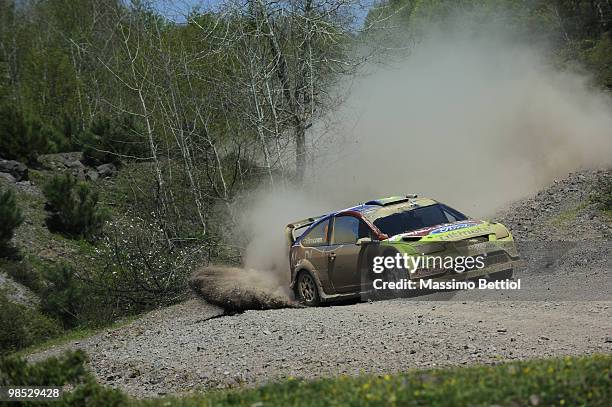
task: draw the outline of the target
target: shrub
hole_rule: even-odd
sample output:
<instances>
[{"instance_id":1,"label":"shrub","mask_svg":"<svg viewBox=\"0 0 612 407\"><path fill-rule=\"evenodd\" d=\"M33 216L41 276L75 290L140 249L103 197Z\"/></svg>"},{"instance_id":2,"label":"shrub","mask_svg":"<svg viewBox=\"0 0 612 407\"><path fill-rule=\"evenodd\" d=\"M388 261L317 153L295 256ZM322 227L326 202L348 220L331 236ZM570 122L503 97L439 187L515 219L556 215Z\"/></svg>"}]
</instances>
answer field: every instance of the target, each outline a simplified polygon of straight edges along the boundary
<instances>
[{"instance_id":1,"label":"shrub","mask_svg":"<svg viewBox=\"0 0 612 407\"><path fill-rule=\"evenodd\" d=\"M44 275L47 281L47 286L41 291L41 309L48 315L55 317L62 323L65 328L72 328L79 324L82 314L85 305L90 298L86 287L81 280L77 277L75 272L71 267L64 265L60 265L46 269Z\"/></svg>"},{"instance_id":2,"label":"shrub","mask_svg":"<svg viewBox=\"0 0 612 407\"><path fill-rule=\"evenodd\" d=\"M18 261L3 260L5 261L0 262L0 268L8 274L12 279L30 289L36 293L38 293L42 290L44 282L40 272L27 260L22 259Z\"/></svg>"},{"instance_id":3,"label":"shrub","mask_svg":"<svg viewBox=\"0 0 612 407\"><path fill-rule=\"evenodd\" d=\"M9 189L3 192L0 188L0 255L4 252L8 246L14 234L15 229L20 226L24 219L21 211L16 202L14 192Z\"/></svg>"},{"instance_id":4,"label":"shrub","mask_svg":"<svg viewBox=\"0 0 612 407\"><path fill-rule=\"evenodd\" d=\"M80 181L68 174L61 176L56 176L43 186L43 190L51 215L47 218L47 223L51 230L58 231L75 238L91 238L100 232L108 217L107 212L98 207L98 193L90 188L88 184Z\"/></svg>"},{"instance_id":5,"label":"shrub","mask_svg":"<svg viewBox=\"0 0 612 407\"><path fill-rule=\"evenodd\" d=\"M612 393L611 374L612 357L604 354L581 357L566 357L558 359L531 360L498 364L494 366L455 367L442 369L414 370L399 374L344 376L309 381L292 378L254 388L232 389L178 397L154 398L140 401L141 405L152 407L173 405L226 407L233 406L257 406L276 407L293 406L308 407L331 406L391 406L414 407L430 406L441 407L473 406L570 406L609 407Z\"/></svg>"},{"instance_id":6,"label":"shrub","mask_svg":"<svg viewBox=\"0 0 612 407\"><path fill-rule=\"evenodd\" d=\"M0 156L7 158L31 163L35 162L38 154L44 154L52 151L54 145L60 144L64 136L51 126L45 125L37 118L26 114L12 105L6 104L0 107Z\"/></svg>"},{"instance_id":7,"label":"shrub","mask_svg":"<svg viewBox=\"0 0 612 407\"><path fill-rule=\"evenodd\" d=\"M587 64L595 74L600 82L609 89L612 88L612 33L606 33L598 40L594 41L594 46L586 51L584 56Z\"/></svg>"},{"instance_id":8,"label":"shrub","mask_svg":"<svg viewBox=\"0 0 612 407\"><path fill-rule=\"evenodd\" d=\"M110 118L105 116L101 116L96 119L89 130L82 138L83 149L85 157L88 161L96 164L107 163L112 163L119 164L122 157L140 157L145 150L145 144L138 134L142 134L137 128L133 117L128 115Z\"/></svg>"},{"instance_id":9,"label":"shrub","mask_svg":"<svg viewBox=\"0 0 612 407\"><path fill-rule=\"evenodd\" d=\"M47 339L57 336L62 331L54 321L34 310L22 305L9 301L5 294L0 291L0 334L0 354L4 354L10 352L22 349Z\"/></svg>"},{"instance_id":10,"label":"shrub","mask_svg":"<svg viewBox=\"0 0 612 407\"><path fill-rule=\"evenodd\" d=\"M135 216L127 223L110 224L100 247L101 260L104 266L93 279L92 285L97 284L100 289L100 296L108 301L115 308L117 316L134 314L160 306L172 304L184 298L188 291L187 280L197 265L202 263L203 252L197 246L185 247L177 247L169 243L163 231L159 228Z\"/></svg>"},{"instance_id":11,"label":"shrub","mask_svg":"<svg viewBox=\"0 0 612 407\"><path fill-rule=\"evenodd\" d=\"M66 406L104 406L117 407L127 405L128 398L117 390L105 388L96 383L93 377L86 371L85 364L87 358L84 352L78 350L65 353L59 357L52 357L36 363L28 363L25 359L13 356L0 359L0 386L58 386L63 387L67 385L75 386L73 390L63 394L60 400L34 402L29 403L33 405Z\"/></svg>"},{"instance_id":12,"label":"shrub","mask_svg":"<svg viewBox=\"0 0 612 407\"><path fill-rule=\"evenodd\" d=\"M612 179L606 175L602 175L596 181L594 190L591 193L590 197L591 201L595 203L598 208L605 211L612 211Z\"/></svg>"},{"instance_id":13,"label":"shrub","mask_svg":"<svg viewBox=\"0 0 612 407\"><path fill-rule=\"evenodd\" d=\"M0 359L0 385L5 386L12 385L29 386L27 385L44 386L52 386L77 383L85 378L87 374L84 364L87 358L84 352L80 351L75 351L66 353L59 358L51 357L40 362L32 364L29 364L25 359L17 357L7 357Z\"/></svg>"}]
</instances>

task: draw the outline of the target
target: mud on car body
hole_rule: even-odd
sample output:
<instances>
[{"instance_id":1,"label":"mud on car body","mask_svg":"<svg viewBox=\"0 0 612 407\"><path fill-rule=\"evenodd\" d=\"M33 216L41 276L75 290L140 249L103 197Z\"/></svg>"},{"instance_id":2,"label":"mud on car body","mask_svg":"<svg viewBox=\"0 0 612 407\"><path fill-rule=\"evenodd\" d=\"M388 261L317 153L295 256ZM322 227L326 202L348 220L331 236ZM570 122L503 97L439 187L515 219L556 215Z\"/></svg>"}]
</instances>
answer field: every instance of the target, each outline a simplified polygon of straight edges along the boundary
<instances>
[{"instance_id":1,"label":"mud on car body","mask_svg":"<svg viewBox=\"0 0 612 407\"><path fill-rule=\"evenodd\" d=\"M508 278L512 276L514 262L518 260L518 254L511 233L504 225L470 218L458 211L432 199L411 195L404 197L392 197L374 200L336 212L291 223L285 229L290 248L291 287L300 301L308 305L317 305L321 302L362 295L372 290L372 281L381 276L374 274L372 269L373 259L377 256L429 256L485 256L485 267L460 273L445 269L419 269L410 274L404 270L385 270L386 278L390 280L401 278L420 279L461 280L486 275Z\"/></svg>"}]
</instances>

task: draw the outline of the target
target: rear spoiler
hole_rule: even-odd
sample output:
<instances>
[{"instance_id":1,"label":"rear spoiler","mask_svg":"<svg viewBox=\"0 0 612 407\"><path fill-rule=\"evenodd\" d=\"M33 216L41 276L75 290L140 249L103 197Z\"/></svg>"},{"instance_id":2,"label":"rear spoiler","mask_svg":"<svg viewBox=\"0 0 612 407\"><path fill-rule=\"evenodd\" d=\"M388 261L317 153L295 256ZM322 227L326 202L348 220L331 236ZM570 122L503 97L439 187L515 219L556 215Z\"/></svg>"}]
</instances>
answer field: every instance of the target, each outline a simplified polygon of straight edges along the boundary
<instances>
[{"instance_id":1,"label":"rear spoiler","mask_svg":"<svg viewBox=\"0 0 612 407\"><path fill-rule=\"evenodd\" d=\"M296 238L293 232L298 229L303 229L301 228L307 227L311 225L324 216L323 214L322 216L312 217L297 221L295 221L287 225L285 230L286 238L290 245L294 245Z\"/></svg>"}]
</instances>

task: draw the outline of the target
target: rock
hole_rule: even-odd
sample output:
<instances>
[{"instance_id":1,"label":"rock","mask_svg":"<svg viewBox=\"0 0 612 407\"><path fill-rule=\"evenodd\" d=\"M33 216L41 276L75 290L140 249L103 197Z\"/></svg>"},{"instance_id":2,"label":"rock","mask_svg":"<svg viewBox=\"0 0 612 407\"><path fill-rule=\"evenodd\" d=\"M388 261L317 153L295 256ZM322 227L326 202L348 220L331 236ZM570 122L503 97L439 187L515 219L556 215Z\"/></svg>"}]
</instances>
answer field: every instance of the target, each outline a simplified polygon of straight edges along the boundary
<instances>
[{"instance_id":1,"label":"rock","mask_svg":"<svg viewBox=\"0 0 612 407\"><path fill-rule=\"evenodd\" d=\"M11 174L7 173L0 172L0 178L2 178L9 182L10 183L15 183L16 181L16 180Z\"/></svg>"},{"instance_id":2,"label":"rock","mask_svg":"<svg viewBox=\"0 0 612 407\"><path fill-rule=\"evenodd\" d=\"M28 180L28 169L26 165L17 161L0 159L0 173L8 173L14 177L16 181Z\"/></svg>"},{"instance_id":3,"label":"rock","mask_svg":"<svg viewBox=\"0 0 612 407\"><path fill-rule=\"evenodd\" d=\"M99 166L96 168L98 173L99 173L99 176L103 178L112 177L116 175L117 169L114 164L108 163L110 164L103 164Z\"/></svg>"},{"instance_id":4,"label":"rock","mask_svg":"<svg viewBox=\"0 0 612 407\"><path fill-rule=\"evenodd\" d=\"M83 169L86 167L80 161L76 160L76 161L69 162L65 165L69 168L78 168Z\"/></svg>"},{"instance_id":5,"label":"rock","mask_svg":"<svg viewBox=\"0 0 612 407\"><path fill-rule=\"evenodd\" d=\"M79 160L69 161L65 160L65 166L70 169L70 171L71 175L78 179L82 181L86 179L86 168L84 164L80 161Z\"/></svg>"},{"instance_id":6,"label":"rock","mask_svg":"<svg viewBox=\"0 0 612 407\"><path fill-rule=\"evenodd\" d=\"M38 155L38 162L42 164L46 168L52 170L61 170L66 167L70 168L74 165L78 166L77 161L80 165L80 162L84 160L84 156L82 152L69 152L65 153L49 154Z\"/></svg>"},{"instance_id":7,"label":"rock","mask_svg":"<svg viewBox=\"0 0 612 407\"><path fill-rule=\"evenodd\" d=\"M84 169L82 168L73 168L71 171L71 175L78 179L78 180L82 181L86 180L86 174Z\"/></svg>"},{"instance_id":8,"label":"rock","mask_svg":"<svg viewBox=\"0 0 612 407\"><path fill-rule=\"evenodd\" d=\"M86 174L86 179L87 179L94 182L98 180L100 175L99 174L96 170L89 170Z\"/></svg>"}]
</instances>

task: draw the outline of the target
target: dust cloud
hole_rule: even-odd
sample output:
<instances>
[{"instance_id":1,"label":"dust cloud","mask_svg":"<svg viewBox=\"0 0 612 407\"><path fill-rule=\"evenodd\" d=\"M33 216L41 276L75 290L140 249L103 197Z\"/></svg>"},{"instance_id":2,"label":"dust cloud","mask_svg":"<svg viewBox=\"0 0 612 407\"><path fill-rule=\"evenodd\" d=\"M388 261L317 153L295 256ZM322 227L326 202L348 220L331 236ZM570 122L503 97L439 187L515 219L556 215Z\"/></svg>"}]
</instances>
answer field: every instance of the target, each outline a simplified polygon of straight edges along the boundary
<instances>
[{"instance_id":1,"label":"dust cloud","mask_svg":"<svg viewBox=\"0 0 612 407\"><path fill-rule=\"evenodd\" d=\"M264 188L245 198L246 203L241 210L241 234L249 238L244 265L266 275L267 289L273 292L286 285L289 275L284 226L291 221L354 205L376 197L414 193L443 201L475 217L489 217L506 204L536 191L553 180L577 169L612 165L612 103L609 96L593 88L587 75L557 68L547 59L548 49L518 41L511 35L479 33L453 30L428 33L412 46L406 57L386 64L373 64L367 67L367 73L354 80L347 98L341 108L333 112L335 127L326 129L324 143L315 125L309 140L319 140L311 147L312 155L304 187Z\"/></svg>"},{"instance_id":2,"label":"dust cloud","mask_svg":"<svg viewBox=\"0 0 612 407\"><path fill-rule=\"evenodd\" d=\"M340 124L335 136L336 141L318 156L312 172L310 189L324 195L340 206L381 196L415 193L441 200L475 217L487 217L509 202L526 196L573 170L612 164L612 105L610 97L590 87L587 75L556 69L545 57L547 49L514 42L511 35L481 33L477 36L467 30L431 33L413 48L404 60L378 67L370 67L371 74L356 82L344 106L336 116Z\"/></svg>"}]
</instances>

